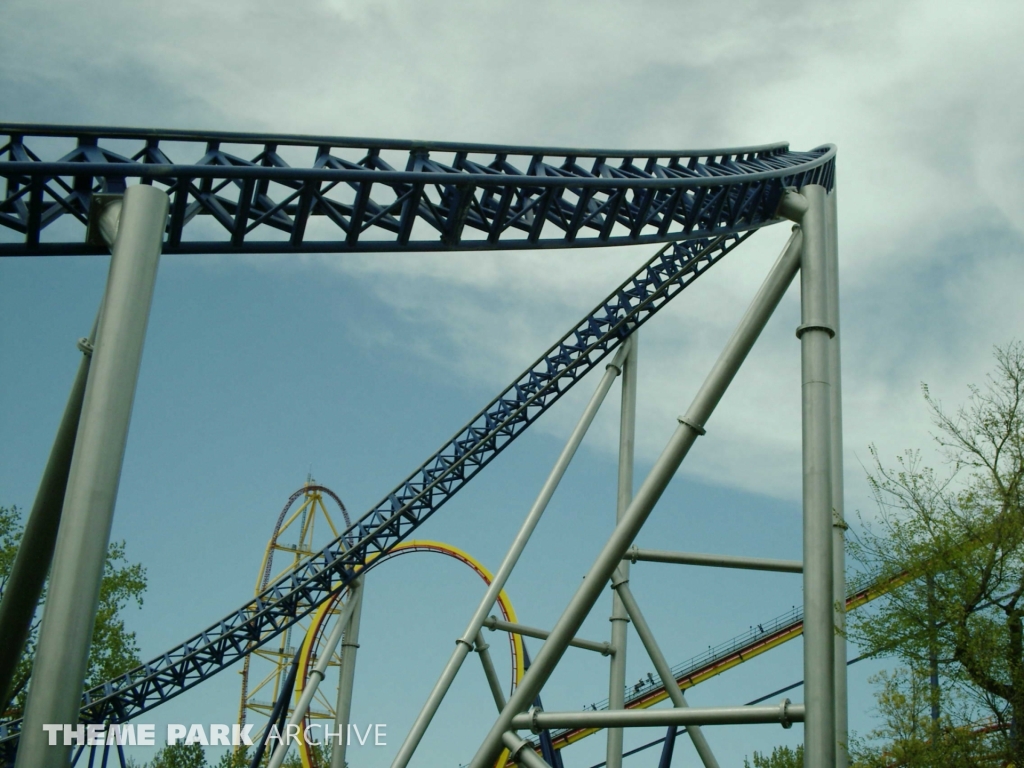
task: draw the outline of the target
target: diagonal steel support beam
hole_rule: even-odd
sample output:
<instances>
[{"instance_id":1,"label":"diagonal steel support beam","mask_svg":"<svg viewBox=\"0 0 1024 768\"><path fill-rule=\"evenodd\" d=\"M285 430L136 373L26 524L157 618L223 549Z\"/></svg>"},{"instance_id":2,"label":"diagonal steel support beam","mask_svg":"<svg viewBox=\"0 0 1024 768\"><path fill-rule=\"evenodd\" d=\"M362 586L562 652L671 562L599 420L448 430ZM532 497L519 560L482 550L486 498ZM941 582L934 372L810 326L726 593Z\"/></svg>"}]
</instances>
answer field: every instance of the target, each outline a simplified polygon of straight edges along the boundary
<instances>
[{"instance_id":1,"label":"diagonal steel support beam","mask_svg":"<svg viewBox=\"0 0 1024 768\"><path fill-rule=\"evenodd\" d=\"M4 711L24 682L15 684L14 676L25 646L54 552L90 365L96 329L95 323L89 337L78 342L83 355L49 456L0 602L0 711Z\"/></svg>"},{"instance_id":2,"label":"diagonal steel support beam","mask_svg":"<svg viewBox=\"0 0 1024 768\"><path fill-rule=\"evenodd\" d=\"M121 470L169 204L167 194L151 186L138 185L126 191L113 249L106 291L70 469L48 593L41 628L21 740L16 760L17 768L63 768L70 759L70 746L48 746L43 724L77 722Z\"/></svg>"},{"instance_id":3,"label":"diagonal steel support beam","mask_svg":"<svg viewBox=\"0 0 1024 768\"><path fill-rule=\"evenodd\" d=\"M672 673L669 665L659 647L626 581L616 583L613 579L613 587L619 595L650 658L675 708L685 708L689 706ZM719 768L719 765L699 725L692 725L687 728L687 732L705 768Z\"/></svg>"},{"instance_id":4,"label":"diagonal steel support beam","mask_svg":"<svg viewBox=\"0 0 1024 768\"><path fill-rule=\"evenodd\" d=\"M623 362L632 344L628 339L618 351L606 370L597 388L526 517L463 634L456 642L456 648L394 759L391 768L406 768L414 752L474 643L488 614L518 561L557 487L602 404L614 380L620 373Z\"/></svg>"},{"instance_id":5,"label":"diagonal steel support beam","mask_svg":"<svg viewBox=\"0 0 1024 768\"><path fill-rule=\"evenodd\" d=\"M28 519L19 546L0 604L0 712L4 710L16 693L12 688L14 675L23 651L54 553L97 332L103 309L102 300L89 336L79 340L78 347L83 355ZM93 199L95 210L90 210L98 244L113 248L123 204L123 195L109 195L100 205Z\"/></svg>"},{"instance_id":6,"label":"diagonal steel support beam","mask_svg":"<svg viewBox=\"0 0 1024 768\"><path fill-rule=\"evenodd\" d=\"M572 599L544 644L530 669L485 738L470 764L470 768L489 768L502 750L502 735L511 729L513 717L529 708L597 600L628 549L698 436L705 433L704 426L799 269L802 234L795 232L715 364L685 415L679 418L679 425Z\"/></svg>"}]
</instances>

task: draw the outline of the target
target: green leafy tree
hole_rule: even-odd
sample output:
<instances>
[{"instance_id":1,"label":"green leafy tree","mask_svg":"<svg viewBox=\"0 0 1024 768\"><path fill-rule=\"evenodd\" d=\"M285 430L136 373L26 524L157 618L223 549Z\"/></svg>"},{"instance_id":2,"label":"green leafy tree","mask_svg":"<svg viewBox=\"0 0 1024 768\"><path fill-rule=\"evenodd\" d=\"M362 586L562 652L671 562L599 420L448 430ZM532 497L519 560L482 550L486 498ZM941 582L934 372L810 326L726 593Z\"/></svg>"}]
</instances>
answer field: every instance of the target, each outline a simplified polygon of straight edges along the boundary
<instances>
[{"instance_id":1,"label":"green leafy tree","mask_svg":"<svg viewBox=\"0 0 1024 768\"><path fill-rule=\"evenodd\" d=\"M901 667L892 672L881 672L870 680L877 686L877 713L883 723L863 738L852 737L849 747L852 768L948 768L952 766L1003 766L1002 747L997 732L985 727L984 719L969 690L956 682L943 678L942 695L944 710L937 722L932 718L932 681L930 672L927 668L911 669Z\"/></svg>"},{"instance_id":2,"label":"green leafy tree","mask_svg":"<svg viewBox=\"0 0 1024 768\"><path fill-rule=\"evenodd\" d=\"M148 768L209 768L205 756L205 752L202 746L198 744L191 744L187 745L177 742L163 747L156 755Z\"/></svg>"},{"instance_id":3,"label":"green leafy tree","mask_svg":"<svg viewBox=\"0 0 1024 768\"><path fill-rule=\"evenodd\" d=\"M1002 740L1003 759L1024 767L1024 739L1016 724L1024 725L1024 417L1024 344L1016 343L995 351L996 367L983 387L972 387L968 403L950 413L923 387L936 429L934 437L948 465L940 472L924 465L918 452L906 452L893 467L884 465L873 448L874 469L868 476L879 510L876 524L864 524L864 533L850 544L852 554L867 570L903 583L873 607L851 617L851 636L869 652L896 657L913 672L881 681L880 710L889 711L888 737L894 743L915 744L923 738L917 729L917 708L923 694L927 699L928 742L939 743L944 732L978 731L971 723L980 716L990 724L987 732ZM976 709L949 710L946 693L956 687ZM918 689L922 674L928 680L923 693ZM898 704L907 710L897 718Z\"/></svg>"},{"instance_id":4,"label":"green leafy tree","mask_svg":"<svg viewBox=\"0 0 1024 768\"><path fill-rule=\"evenodd\" d=\"M228 750L222 754L213 768L248 768L253 755L247 747L236 750ZM330 747L318 744L311 744L311 752L314 760L314 764L325 768L330 765L331 756ZM296 747L292 746L282 765L282 768L302 768L301 758ZM261 761L261 766L266 766L278 742L270 741Z\"/></svg>"},{"instance_id":5,"label":"green leafy tree","mask_svg":"<svg viewBox=\"0 0 1024 768\"><path fill-rule=\"evenodd\" d=\"M799 745L795 749L784 746L774 748L769 756L755 751L752 756L751 760L744 759L744 768L803 768L803 746Z\"/></svg>"},{"instance_id":6,"label":"green leafy tree","mask_svg":"<svg viewBox=\"0 0 1024 768\"><path fill-rule=\"evenodd\" d=\"M236 750L230 749L223 753L215 764L215 768L248 768L251 758L248 748L243 748Z\"/></svg>"},{"instance_id":7,"label":"green leafy tree","mask_svg":"<svg viewBox=\"0 0 1024 768\"><path fill-rule=\"evenodd\" d=\"M100 590L99 603L87 671L86 686L98 685L140 664L135 633L126 630L123 613L130 604L141 607L146 586L146 570L141 564L129 562L125 552L125 542L110 543ZM21 511L16 507L0 507L0 595L5 587L11 571L23 529ZM19 716L23 710L35 651L39 623L43 612L40 604L16 675L11 701L0 704L5 719Z\"/></svg>"}]
</instances>

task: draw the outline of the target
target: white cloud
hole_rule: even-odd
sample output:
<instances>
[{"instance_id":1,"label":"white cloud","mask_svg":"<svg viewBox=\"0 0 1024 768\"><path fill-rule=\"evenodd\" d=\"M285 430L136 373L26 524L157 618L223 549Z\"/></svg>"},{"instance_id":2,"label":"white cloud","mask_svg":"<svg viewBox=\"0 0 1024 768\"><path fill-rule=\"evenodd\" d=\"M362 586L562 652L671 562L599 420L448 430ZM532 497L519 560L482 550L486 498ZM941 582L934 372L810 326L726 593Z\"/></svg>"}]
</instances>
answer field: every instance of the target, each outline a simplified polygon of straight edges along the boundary
<instances>
[{"instance_id":1,"label":"white cloud","mask_svg":"<svg viewBox=\"0 0 1024 768\"><path fill-rule=\"evenodd\" d=\"M34 77L48 88L73 90L86 119L100 122L159 121L198 127L577 145L684 147L760 143L785 138L800 150L827 141L838 143L848 447L862 454L871 440L889 449L924 443L927 418L916 389L922 378L955 399L988 368L990 346L1019 333L1021 216L1021 7L997 1L957 6L931 2L834 4L804 2L685 5L673 2L560 4L325 0L301 4L247 3L102 4L85 12L78 4L13 2L1 57L8 82ZM649 255L643 251L613 249L578 252L366 256L303 260L314 268L339 269L424 330L419 334L380 333L381 344L408 344L421 356L496 391ZM792 497L794 457L798 455L797 344L790 329L769 333L714 420L714 456L694 455L687 468L704 479ZM641 405L645 424L670 422L696 388L785 238L781 231L759 236L694 286L644 332L648 400ZM127 93L90 88L112 72L124 73ZM30 49L54 39L67 41L26 69ZM661 446L644 437L641 449L649 459ZM784 310L793 326L796 306L791 296ZM76 81L72 65L84 66L90 76ZM546 427L562 431L568 412Z\"/></svg>"}]
</instances>

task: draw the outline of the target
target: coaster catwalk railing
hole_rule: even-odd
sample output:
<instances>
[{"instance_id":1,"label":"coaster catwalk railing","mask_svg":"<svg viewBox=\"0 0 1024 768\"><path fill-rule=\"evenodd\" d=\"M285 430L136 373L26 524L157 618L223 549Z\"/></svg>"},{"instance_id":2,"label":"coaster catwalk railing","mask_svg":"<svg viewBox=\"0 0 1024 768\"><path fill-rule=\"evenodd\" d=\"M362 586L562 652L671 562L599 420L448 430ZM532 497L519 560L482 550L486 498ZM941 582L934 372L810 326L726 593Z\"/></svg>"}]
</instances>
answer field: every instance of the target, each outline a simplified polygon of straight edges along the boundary
<instances>
[{"instance_id":1,"label":"coaster catwalk railing","mask_svg":"<svg viewBox=\"0 0 1024 768\"><path fill-rule=\"evenodd\" d=\"M427 462L338 539L249 604L163 657L85 694L83 718L91 722L122 722L193 686L275 636L351 580L368 554L385 551L409 534L590 369L671 298L758 227L778 220L776 209L786 187L833 183L834 148L792 154L784 145L706 153L597 153L590 173L577 162L584 151L312 138L3 126L10 140L0 151L0 172L8 185L0 205L0 225L25 234L22 242L0 244L0 253L14 255L98 252L100 242L112 245L114 256L89 380L98 375L95 358L107 358L124 384L86 390L78 439L95 432L100 467L74 454L66 498L90 498L93 508L67 502L61 530L92 525L90 536L61 536L35 664L33 687L45 693L29 696L28 722L73 722L78 696L69 694L87 653L87 639L67 639L68 628L90 625L95 600L93 578L109 528L148 305L157 258L138 259L167 233L166 251L349 250L556 247L690 239L662 250ZM183 228L203 212L224 226L228 240L183 240ZM160 144L205 141L207 151L195 165L170 164ZM304 240L308 217L321 214L346 232L345 239ZM278 147L318 149L314 168L287 168ZM26 137L49 148L70 136L79 146L52 162L26 145ZM68 227L53 228L56 239L43 242L40 232L65 214L85 225L83 237L67 236ZM250 163L221 151L225 143L262 145L257 160ZM264 225L287 228L289 239L261 240L246 236ZM18 765L43 765L45 749L26 750L23 742ZM394 171L380 155L408 151L407 171ZM416 219L433 226L440 239L412 239ZM354 165L333 153L365 146L365 155ZM507 161L514 154L530 155L530 170L523 174ZM117 197L134 178L153 191L147 197L130 185L122 208ZM129 157L117 155L112 148L135 142L145 145ZM453 154L451 166L428 161L431 152ZM462 237L465 225L488 233L481 240ZM359 237L373 226L393 233L394 241L382 242L380 231ZM350 206L333 194L346 185L354 196ZM489 166L473 162L475 154L495 153ZM20 723L10 723L5 742L18 737ZM557 169L543 159L551 154L565 159ZM160 199L171 214L153 214ZM547 221L559 237L543 237ZM292 189L274 203L271 192ZM638 156L647 159L643 172L633 162ZM385 198L370 197L373 185ZM30 727L26 739L39 741ZM608 157L622 159L613 169Z\"/></svg>"}]
</instances>

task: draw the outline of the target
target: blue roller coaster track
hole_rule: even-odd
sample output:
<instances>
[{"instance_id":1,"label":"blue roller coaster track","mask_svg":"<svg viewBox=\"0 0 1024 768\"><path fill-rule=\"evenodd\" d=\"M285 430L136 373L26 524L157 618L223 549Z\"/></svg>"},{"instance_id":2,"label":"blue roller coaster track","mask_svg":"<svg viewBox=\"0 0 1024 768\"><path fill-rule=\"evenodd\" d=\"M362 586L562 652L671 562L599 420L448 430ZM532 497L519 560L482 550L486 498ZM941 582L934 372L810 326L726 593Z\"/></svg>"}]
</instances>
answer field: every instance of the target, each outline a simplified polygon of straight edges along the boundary
<instances>
[{"instance_id":1,"label":"blue roller coaster track","mask_svg":"<svg viewBox=\"0 0 1024 768\"><path fill-rule=\"evenodd\" d=\"M172 199L164 252L181 253L517 249L660 243L664 246L411 474L336 539L242 607L168 652L83 694L82 722L125 722L190 689L264 645L347 585L370 559L403 541L635 330L760 227L780 221L775 211L785 189L814 183L832 188L836 148L829 145L804 153L791 152L786 144L695 152L608 151L315 137L0 124L0 175L6 183L0 203L0 256L27 256L104 253L89 237L89 216L95 195L121 193L129 182L165 187ZM0 739L8 749L19 736L21 721L0 725ZM189 164L171 162L168 151L201 155ZM312 162L300 168L286 164L304 154ZM395 170L393 154L405 157L405 170ZM328 223L326 227L311 227L312 216ZM247 149L255 156L248 161L235 154ZM64 218L73 224L45 229ZM511 163L522 157L526 171Z\"/></svg>"},{"instance_id":2,"label":"blue roller coaster track","mask_svg":"<svg viewBox=\"0 0 1024 768\"><path fill-rule=\"evenodd\" d=\"M474 250L599 246L667 242L746 231L773 221L783 188L817 182L831 189L834 148L828 145L809 152L791 152L786 144L695 152L597 150L294 136L0 124L0 172L7 185L0 203L0 228L22 235L18 242L0 242L0 255L106 253L102 244L61 230L50 240L46 229L61 219L87 224L94 194L118 194L133 180L166 188L172 200L164 253L321 251ZM170 155L190 158L176 163Z\"/></svg>"}]
</instances>

